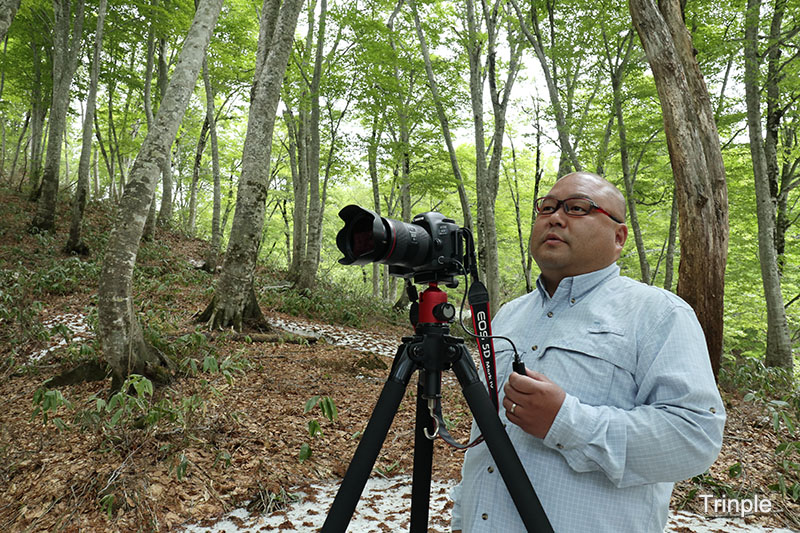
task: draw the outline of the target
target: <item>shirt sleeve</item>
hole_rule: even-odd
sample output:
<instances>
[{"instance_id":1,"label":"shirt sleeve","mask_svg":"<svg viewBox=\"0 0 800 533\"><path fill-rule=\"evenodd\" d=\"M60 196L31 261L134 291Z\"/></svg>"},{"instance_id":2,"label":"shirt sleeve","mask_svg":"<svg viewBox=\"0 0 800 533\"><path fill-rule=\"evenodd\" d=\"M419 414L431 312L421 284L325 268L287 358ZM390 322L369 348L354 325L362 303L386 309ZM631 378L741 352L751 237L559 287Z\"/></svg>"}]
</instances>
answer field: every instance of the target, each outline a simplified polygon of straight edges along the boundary
<instances>
[{"instance_id":1,"label":"shirt sleeve","mask_svg":"<svg viewBox=\"0 0 800 533\"><path fill-rule=\"evenodd\" d=\"M724 407L713 376L702 330L691 309L677 308L642 338L646 339L640 350L635 378L639 387L634 407L630 409L602 405L596 406L581 403L575 396L567 395L544 441L545 445L560 452L572 469L578 472L602 471L619 488L651 483L680 481L701 473L715 460L721 447L725 416Z\"/></svg>"},{"instance_id":2,"label":"shirt sleeve","mask_svg":"<svg viewBox=\"0 0 800 533\"><path fill-rule=\"evenodd\" d=\"M461 503L461 488L462 490L461 482L451 489L450 495L453 501L451 520L451 531L456 530L463 530L462 524Z\"/></svg>"}]
</instances>

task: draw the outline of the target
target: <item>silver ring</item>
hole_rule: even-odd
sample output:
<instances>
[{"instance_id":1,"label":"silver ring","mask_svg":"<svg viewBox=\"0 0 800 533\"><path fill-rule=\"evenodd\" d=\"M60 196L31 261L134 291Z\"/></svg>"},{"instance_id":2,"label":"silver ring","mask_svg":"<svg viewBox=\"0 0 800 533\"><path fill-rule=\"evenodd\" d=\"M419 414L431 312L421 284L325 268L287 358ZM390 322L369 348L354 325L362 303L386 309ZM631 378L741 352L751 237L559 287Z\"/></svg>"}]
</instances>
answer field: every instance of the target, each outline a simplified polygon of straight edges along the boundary
<instances>
[{"instance_id":1,"label":"silver ring","mask_svg":"<svg viewBox=\"0 0 800 533\"><path fill-rule=\"evenodd\" d=\"M515 409L517 406L517 404L512 402L512 406L511 407L510 412L512 415L515 414Z\"/></svg>"}]
</instances>

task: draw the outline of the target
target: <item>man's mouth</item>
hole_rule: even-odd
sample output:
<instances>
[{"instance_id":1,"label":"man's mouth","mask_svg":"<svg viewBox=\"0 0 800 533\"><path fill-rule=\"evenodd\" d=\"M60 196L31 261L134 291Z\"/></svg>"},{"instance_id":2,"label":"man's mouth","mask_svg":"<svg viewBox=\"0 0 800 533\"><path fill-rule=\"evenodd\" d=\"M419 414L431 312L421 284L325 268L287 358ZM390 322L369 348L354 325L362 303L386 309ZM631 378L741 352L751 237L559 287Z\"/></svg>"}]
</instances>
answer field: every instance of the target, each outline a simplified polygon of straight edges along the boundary
<instances>
[{"instance_id":1,"label":"man's mouth","mask_svg":"<svg viewBox=\"0 0 800 533\"><path fill-rule=\"evenodd\" d=\"M551 233L546 235L543 241L546 244L553 244L562 243L566 242L562 238L555 234Z\"/></svg>"}]
</instances>

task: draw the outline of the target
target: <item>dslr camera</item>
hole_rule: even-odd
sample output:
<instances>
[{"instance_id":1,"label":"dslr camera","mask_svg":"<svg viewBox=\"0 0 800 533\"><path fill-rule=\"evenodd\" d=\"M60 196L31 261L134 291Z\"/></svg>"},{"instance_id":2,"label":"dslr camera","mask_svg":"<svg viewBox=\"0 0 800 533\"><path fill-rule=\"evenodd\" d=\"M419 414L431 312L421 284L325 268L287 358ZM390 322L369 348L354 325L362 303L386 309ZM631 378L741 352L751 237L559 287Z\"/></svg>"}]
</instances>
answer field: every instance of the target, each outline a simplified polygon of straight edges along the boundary
<instances>
[{"instance_id":1,"label":"dslr camera","mask_svg":"<svg viewBox=\"0 0 800 533\"><path fill-rule=\"evenodd\" d=\"M415 216L410 224L383 217L370 210L354 205L347 205L338 214L346 225L338 232L336 240L337 246L344 256L338 263L345 265L364 265L371 262L387 264L391 275L408 279L413 278L414 283L433 283L442 282L452 289L458 285L456 276L465 274L468 257L464 255L464 243L468 232L458 226L455 221L437 212L426 212Z\"/></svg>"}]
</instances>

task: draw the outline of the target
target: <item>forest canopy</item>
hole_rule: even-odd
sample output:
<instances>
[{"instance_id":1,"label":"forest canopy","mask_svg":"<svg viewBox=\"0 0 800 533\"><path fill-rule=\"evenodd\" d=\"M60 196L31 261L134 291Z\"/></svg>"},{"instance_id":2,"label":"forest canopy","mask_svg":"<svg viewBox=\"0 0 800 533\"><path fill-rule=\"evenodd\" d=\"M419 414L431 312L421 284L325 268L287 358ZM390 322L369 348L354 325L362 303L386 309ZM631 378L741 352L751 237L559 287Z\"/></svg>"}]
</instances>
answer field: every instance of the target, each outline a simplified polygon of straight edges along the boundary
<instances>
[{"instance_id":1,"label":"forest canopy","mask_svg":"<svg viewBox=\"0 0 800 533\"><path fill-rule=\"evenodd\" d=\"M400 221L431 209L451 217L476 234L481 272L496 306L532 288L537 272L527 249L534 199L570 170L596 171L617 185L627 198L630 236L619 263L625 275L678 292L694 283L696 294L721 292L688 272L679 280L681 260L698 233L716 231L714 219L692 218L701 210L677 171L667 107L671 98L660 83L657 45L641 38L651 14L673 33L679 58L682 51L672 12L645 2L480 2L402 1L216 2L169 0L147 3L96 0L0 1L0 182L38 201L32 229L52 231L54 201L69 198L78 221L69 249L80 254L80 207L88 200L119 203L121 223L135 218L145 239L167 226L208 241L207 265L222 272L217 293L209 307L212 325L236 325L253 318L249 270L257 263L288 270L297 287L311 291L319 277L345 282L353 289L391 302L403 298L402 284L379 266L343 267L334 241L341 224L337 211L353 202ZM798 145L798 5L785 0L687 3L679 13L705 96L704 110L683 122L696 123L707 114L723 168L723 195L714 208L727 234L708 248L708 255L721 254L725 303L720 326L723 357L764 359L768 365L792 368L792 352L800 343L800 261ZM185 97L170 101L196 26L205 8L207 36L198 34L193 69L186 70ZM221 301L234 291L242 295L237 303ZM246 194L254 211L244 218ZM245 285L231 292L229 277ZM135 336L135 317L125 316ZM234 276L234 263L248 266Z\"/></svg>"}]
</instances>

